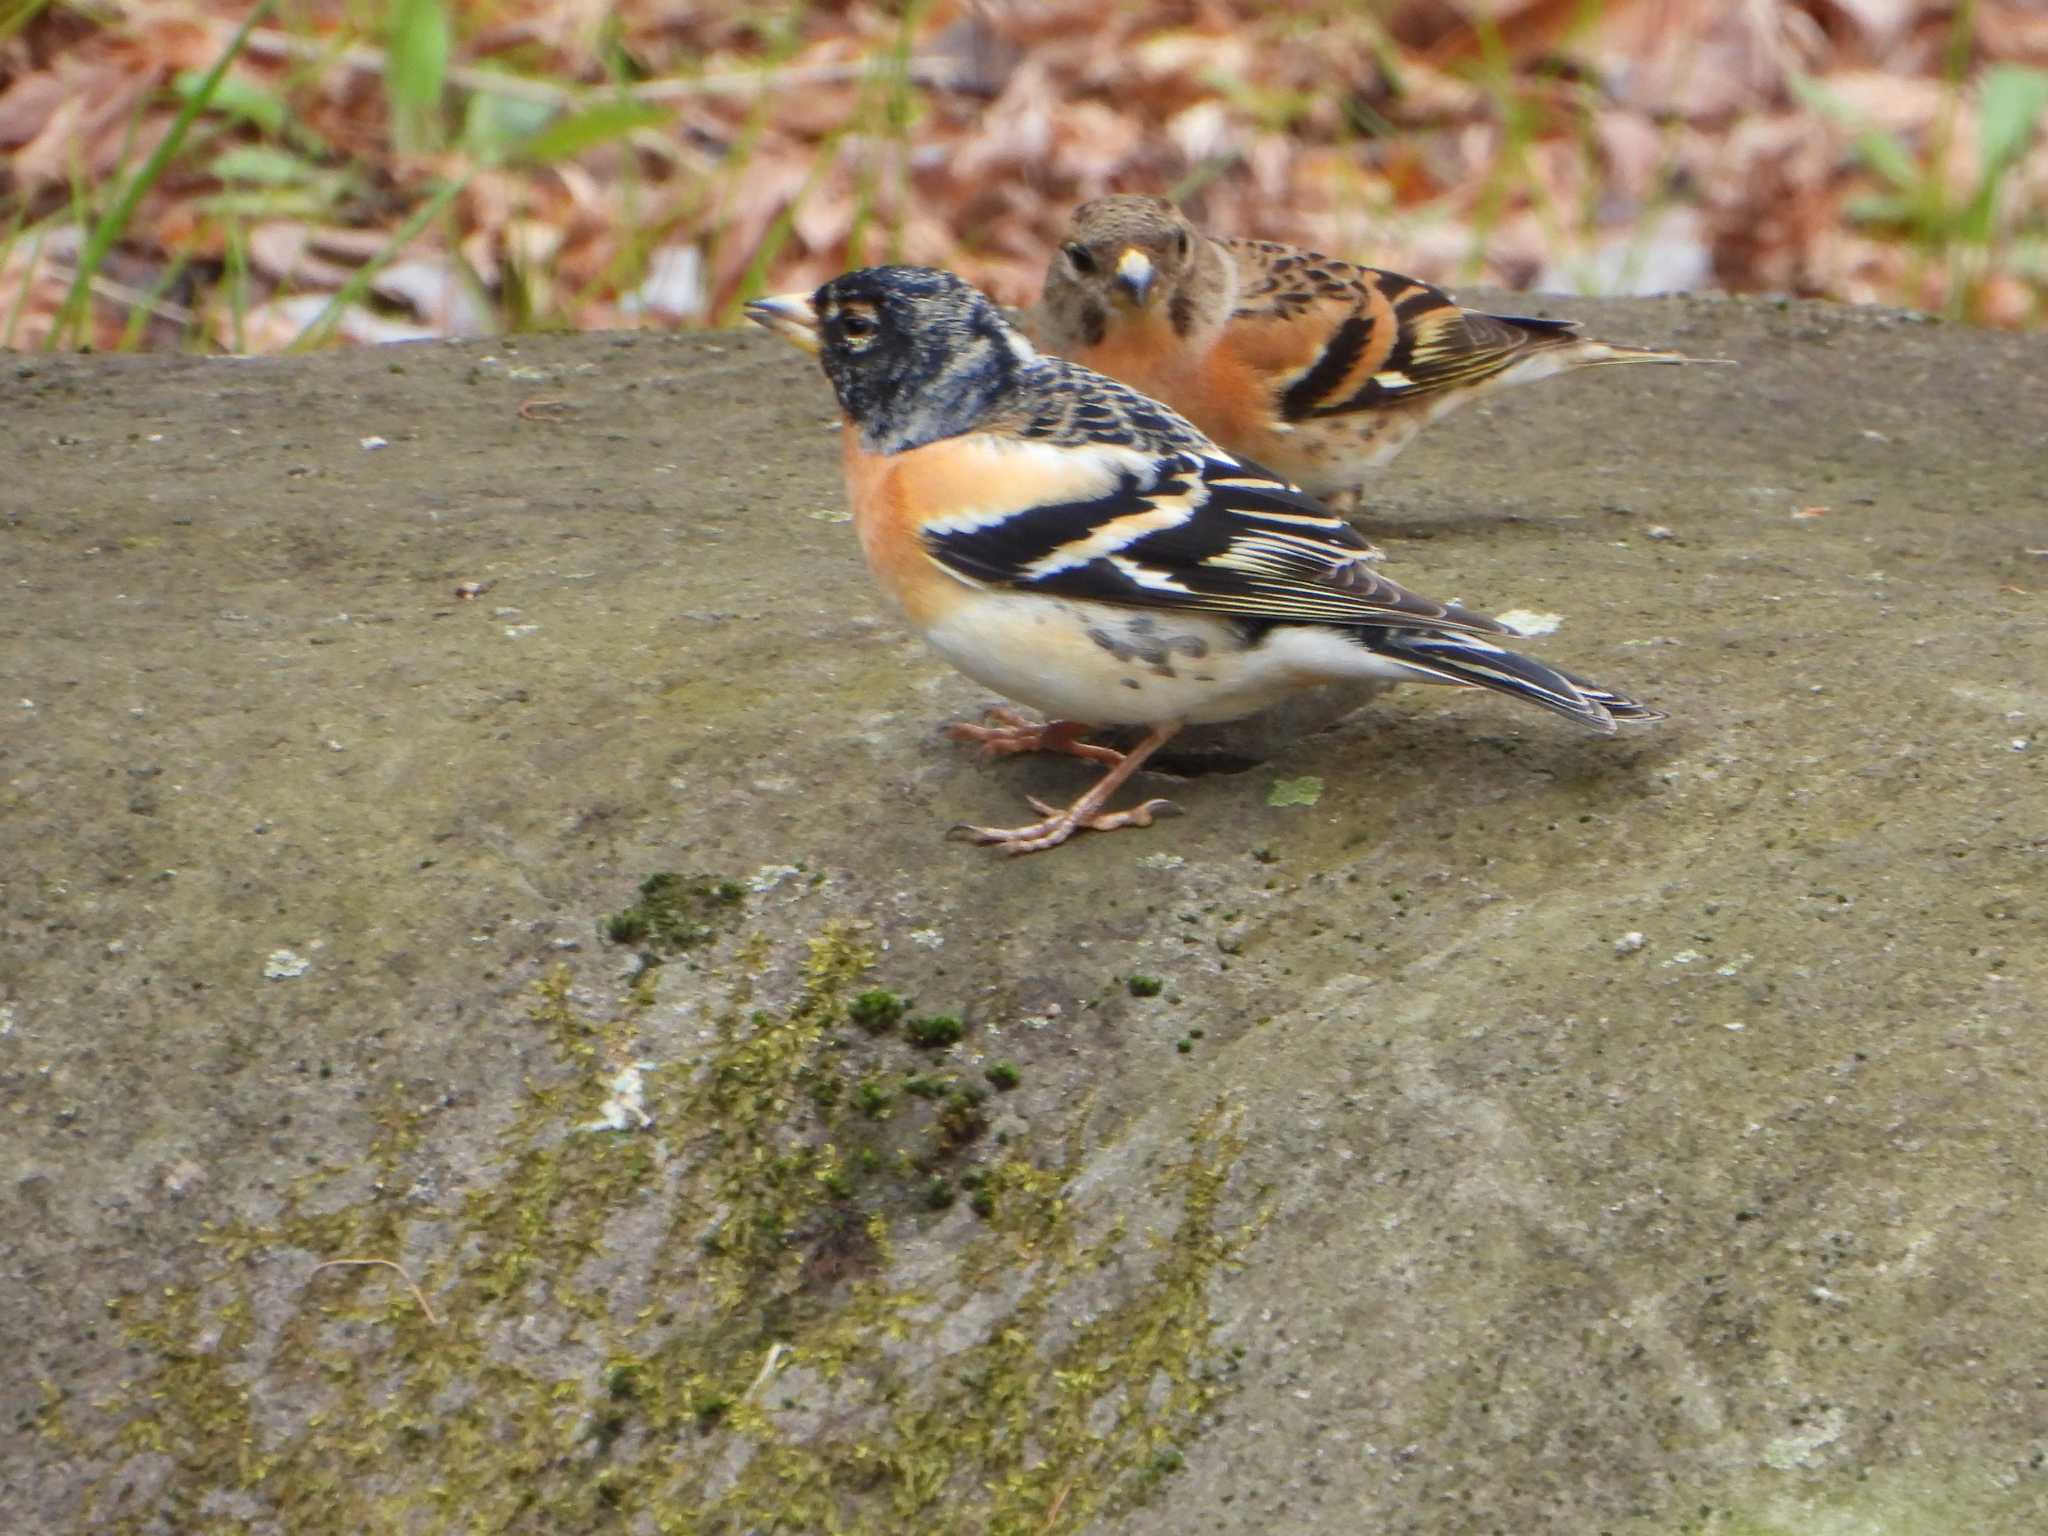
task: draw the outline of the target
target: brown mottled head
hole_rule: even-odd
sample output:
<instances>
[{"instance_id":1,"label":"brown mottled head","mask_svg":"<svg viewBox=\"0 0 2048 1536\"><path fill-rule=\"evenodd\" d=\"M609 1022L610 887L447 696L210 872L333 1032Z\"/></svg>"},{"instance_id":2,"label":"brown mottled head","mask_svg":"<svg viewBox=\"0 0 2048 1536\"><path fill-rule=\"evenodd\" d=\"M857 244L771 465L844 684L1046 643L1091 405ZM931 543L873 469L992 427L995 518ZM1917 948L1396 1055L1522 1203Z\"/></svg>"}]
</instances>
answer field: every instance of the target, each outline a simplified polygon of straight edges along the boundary
<instances>
[{"instance_id":1,"label":"brown mottled head","mask_svg":"<svg viewBox=\"0 0 2048 1536\"><path fill-rule=\"evenodd\" d=\"M1075 209L1065 238L1048 266L1040 314L1044 342L1058 352L1098 346L1116 328L1142 315L1164 316L1176 335L1185 339L1220 323L1228 313L1233 276L1228 257L1167 200L1151 196L1120 194L1092 200Z\"/></svg>"}]
</instances>

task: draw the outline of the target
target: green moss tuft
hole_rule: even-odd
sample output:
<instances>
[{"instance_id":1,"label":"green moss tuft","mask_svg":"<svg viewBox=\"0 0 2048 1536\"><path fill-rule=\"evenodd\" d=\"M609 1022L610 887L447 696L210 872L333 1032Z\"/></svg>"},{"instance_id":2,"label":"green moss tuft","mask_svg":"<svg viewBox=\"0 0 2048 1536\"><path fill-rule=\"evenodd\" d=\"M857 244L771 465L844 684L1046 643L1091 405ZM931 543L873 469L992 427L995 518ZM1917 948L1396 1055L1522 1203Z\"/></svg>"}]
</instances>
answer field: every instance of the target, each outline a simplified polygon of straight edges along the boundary
<instances>
[{"instance_id":1,"label":"green moss tuft","mask_svg":"<svg viewBox=\"0 0 2048 1536\"><path fill-rule=\"evenodd\" d=\"M1021 1082L1021 1071L1012 1063L1006 1060L992 1063L984 1070L985 1079L1000 1092L1008 1092L1018 1087Z\"/></svg>"},{"instance_id":2,"label":"green moss tuft","mask_svg":"<svg viewBox=\"0 0 2048 1536\"><path fill-rule=\"evenodd\" d=\"M987 1129L987 1116L981 1106L983 1096L980 1090L969 1088L956 1089L947 1098L934 1119L933 1132L936 1153L943 1157L953 1156L981 1137Z\"/></svg>"},{"instance_id":3,"label":"green moss tuft","mask_svg":"<svg viewBox=\"0 0 2048 1536\"><path fill-rule=\"evenodd\" d=\"M859 993L849 1005L848 1013L851 1021L870 1033L881 1034L892 1030L903 1018L907 1005L904 999L885 989L873 988Z\"/></svg>"},{"instance_id":4,"label":"green moss tuft","mask_svg":"<svg viewBox=\"0 0 2048 1536\"><path fill-rule=\"evenodd\" d=\"M610 917L603 926L604 935L614 943L639 947L651 961L694 949L717 937L737 919L746 890L734 881L704 876L684 876L668 872L651 875L639 886L637 902Z\"/></svg>"},{"instance_id":5,"label":"green moss tuft","mask_svg":"<svg viewBox=\"0 0 2048 1536\"><path fill-rule=\"evenodd\" d=\"M958 1017L950 1015L935 1015L910 1019L905 1026L906 1037L916 1046L927 1049L941 1049L957 1043L965 1036L965 1026Z\"/></svg>"},{"instance_id":6,"label":"green moss tuft","mask_svg":"<svg viewBox=\"0 0 2048 1536\"><path fill-rule=\"evenodd\" d=\"M853 1089L853 1106L863 1116L872 1120L881 1120L889 1114L895 1095L887 1086L880 1075L871 1073L861 1079Z\"/></svg>"},{"instance_id":7,"label":"green moss tuft","mask_svg":"<svg viewBox=\"0 0 2048 1536\"><path fill-rule=\"evenodd\" d=\"M1130 995L1137 998L1151 998L1160 995L1165 983L1159 978L1145 975L1133 975L1127 978L1126 985Z\"/></svg>"}]
</instances>

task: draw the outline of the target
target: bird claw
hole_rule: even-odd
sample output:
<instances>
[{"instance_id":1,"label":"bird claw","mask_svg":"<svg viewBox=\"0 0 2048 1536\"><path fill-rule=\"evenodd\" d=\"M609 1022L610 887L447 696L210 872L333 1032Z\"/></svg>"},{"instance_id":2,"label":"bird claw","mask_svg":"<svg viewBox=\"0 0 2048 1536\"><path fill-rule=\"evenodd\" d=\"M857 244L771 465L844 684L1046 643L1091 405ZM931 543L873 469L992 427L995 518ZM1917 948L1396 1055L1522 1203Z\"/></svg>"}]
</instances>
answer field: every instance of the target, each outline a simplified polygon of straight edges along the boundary
<instances>
[{"instance_id":1,"label":"bird claw","mask_svg":"<svg viewBox=\"0 0 2048 1536\"><path fill-rule=\"evenodd\" d=\"M1127 810L1082 816L1027 795L1027 801L1044 819L1022 828L996 828L964 823L956 824L948 830L948 837L998 847L1011 856L1047 850L1063 843L1079 830L1111 831L1127 827L1149 827L1155 819L1183 815L1183 810L1171 800L1153 799Z\"/></svg>"},{"instance_id":2,"label":"bird claw","mask_svg":"<svg viewBox=\"0 0 2048 1536\"><path fill-rule=\"evenodd\" d=\"M1041 724L1005 707L995 706L984 712L982 725L960 721L947 727L946 733L950 740L979 746L979 759L985 763L1004 756L1037 752L1054 752L1102 762L1113 767L1123 761L1123 752L1076 740L1079 727L1067 721L1049 721Z\"/></svg>"},{"instance_id":3,"label":"bird claw","mask_svg":"<svg viewBox=\"0 0 2048 1536\"><path fill-rule=\"evenodd\" d=\"M1107 831L1127 826L1138 827L1149 827L1155 819L1178 817L1187 813L1176 803L1162 798L1155 798L1129 810L1102 814L1088 820L1085 824L1092 830Z\"/></svg>"}]
</instances>

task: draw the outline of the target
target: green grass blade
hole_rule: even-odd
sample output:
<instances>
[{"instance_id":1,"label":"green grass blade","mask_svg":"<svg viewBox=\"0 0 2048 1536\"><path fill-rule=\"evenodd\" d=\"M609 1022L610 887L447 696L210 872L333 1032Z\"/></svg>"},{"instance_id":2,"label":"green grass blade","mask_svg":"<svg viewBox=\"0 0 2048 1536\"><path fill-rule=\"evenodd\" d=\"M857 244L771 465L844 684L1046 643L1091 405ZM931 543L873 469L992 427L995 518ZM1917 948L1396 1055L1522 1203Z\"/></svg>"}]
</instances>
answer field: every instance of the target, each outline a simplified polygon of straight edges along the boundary
<instances>
[{"instance_id":1,"label":"green grass blade","mask_svg":"<svg viewBox=\"0 0 2048 1536\"><path fill-rule=\"evenodd\" d=\"M214 110L227 117L244 120L274 137L284 137L291 117L284 99L265 87L246 81L222 80L213 87L209 101ZM172 83L172 89L183 99L190 99L202 89L202 76L189 70L178 75Z\"/></svg>"},{"instance_id":2,"label":"green grass blade","mask_svg":"<svg viewBox=\"0 0 2048 1536\"><path fill-rule=\"evenodd\" d=\"M189 254L179 253L158 276L141 303L132 306L122 335L117 345L117 351L126 352L136 349L150 320L155 317L160 303L185 272L190 260Z\"/></svg>"},{"instance_id":3,"label":"green grass blade","mask_svg":"<svg viewBox=\"0 0 2048 1536\"><path fill-rule=\"evenodd\" d=\"M1995 177L2024 152L2048 103L2048 72L2023 66L2002 64L1985 71L1981 89L1980 151L1986 178Z\"/></svg>"},{"instance_id":4,"label":"green grass blade","mask_svg":"<svg viewBox=\"0 0 2048 1536\"><path fill-rule=\"evenodd\" d=\"M355 273L330 297L326 305L285 349L292 352L304 351L330 340L344 312L367 292L378 274L402 253L405 247L455 200L469 184L470 173L442 185L392 236L381 251Z\"/></svg>"},{"instance_id":5,"label":"green grass blade","mask_svg":"<svg viewBox=\"0 0 2048 1536\"><path fill-rule=\"evenodd\" d=\"M19 5L0 18L0 42L4 42L22 29L49 6L50 0L23 0Z\"/></svg>"},{"instance_id":6,"label":"green grass blade","mask_svg":"<svg viewBox=\"0 0 2048 1536\"><path fill-rule=\"evenodd\" d=\"M44 242L48 231L46 226L38 226L31 235L27 263L23 266L24 279L16 288L6 319L4 329L0 329L0 348L13 350L19 323L33 284L27 279L36 272ZM0 256L12 251L15 236L11 231L5 252L0 250Z\"/></svg>"},{"instance_id":7,"label":"green grass blade","mask_svg":"<svg viewBox=\"0 0 2048 1536\"><path fill-rule=\"evenodd\" d=\"M1857 154L1867 166L1882 176L1900 191L1911 192L1923 188L1931 174L1929 168L1917 161L1900 141L1884 131L1874 129L1857 134L1853 142Z\"/></svg>"},{"instance_id":8,"label":"green grass blade","mask_svg":"<svg viewBox=\"0 0 2048 1536\"><path fill-rule=\"evenodd\" d=\"M65 335L83 326L89 309L91 281L132 220L143 196L154 185L179 151L194 121L206 108L234 60L241 54L254 28L269 14L275 0L259 0L239 27L214 65L182 106L166 134L144 164L120 191L112 210L94 225L78 258L75 277L51 329L46 347L54 349Z\"/></svg>"},{"instance_id":9,"label":"green grass blade","mask_svg":"<svg viewBox=\"0 0 2048 1536\"><path fill-rule=\"evenodd\" d=\"M567 160L598 146L641 129L667 124L675 115L673 111L648 103L620 100L600 104L583 111L557 118L512 148L509 158L520 165L546 166Z\"/></svg>"},{"instance_id":10,"label":"green grass blade","mask_svg":"<svg viewBox=\"0 0 2048 1536\"><path fill-rule=\"evenodd\" d=\"M392 108L394 136L402 152L414 153L436 148L440 138L442 100L452 48L452 26L445 0L397 0L392 9L387 40L386 87Z\"/></svg>"}]
</instances>

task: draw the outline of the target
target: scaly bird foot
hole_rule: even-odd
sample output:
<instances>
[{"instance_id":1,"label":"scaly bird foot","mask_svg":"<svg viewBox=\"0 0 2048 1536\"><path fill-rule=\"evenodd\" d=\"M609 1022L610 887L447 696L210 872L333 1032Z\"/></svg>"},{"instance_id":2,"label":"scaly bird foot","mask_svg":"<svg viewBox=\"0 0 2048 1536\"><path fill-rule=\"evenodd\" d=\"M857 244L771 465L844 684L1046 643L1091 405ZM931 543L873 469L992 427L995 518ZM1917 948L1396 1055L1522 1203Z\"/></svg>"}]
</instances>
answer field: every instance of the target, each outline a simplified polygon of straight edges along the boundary
<instances>
[{"instance_id":1,"label":"scaly bird foot","mask_svg":"<svg viewBox=\"0 0 2048 1536\"><path fill-rule=\"evenodd\" d=\"M1156 818L1185 814L1175 803L1164 799L1151 799L1131 809L1113 812L1083 812L1080 802L1064 811L1034 797L1026 797L1032 806L1045 819L1021 828L993 828L960 823L948 834L980 845L995 845L1011 856L1047 850L1067 841L1075 832L1083 830L1110 831L1126 827L1149 827Z\"/></svg>"},{"instance_id":2,"label":"scaly bird foot","mask_svg":"<svg viewBox=\"0 0 2048 1536\"><path fill-rule=\"evenodd\" d=\"M1010 709L998 706L987 710L982 718L995 724L956 723L946 728L949 739L978 746L984 761L1004 756L1036 752L1062 753L1115 766L1123 761L1124 753L1077 739L1083 727L1076 722L1056 720L1039 724Z\"/></svg>"},{"instance_id":3,"label":"scaly bird foot","mask_svg":"<svg viewBox=\"0 0 2048 1536\"><path fill-rule=\"evenodd\" d=\"M1044 819L1022 828L991 828L962 824L952 829L952 834L983 845L995 845L1012 856L1046 850L1066 842L1077 830L1113 830L1127 826L1148 827L1157 816L1179 814L1178 809L1166 800L1149 800L1133 809L1120 812L1105 812L1104 805L1151 755L1180 729L1179 721L1170 721L1155 725L1129 753L1116 754L1116 760L1091 788L1063 811L1033 797L1029 802ZM1049 731L1066 722L1054 722L1045 729Z\"/></svg>"}]
</instances>

